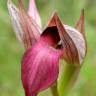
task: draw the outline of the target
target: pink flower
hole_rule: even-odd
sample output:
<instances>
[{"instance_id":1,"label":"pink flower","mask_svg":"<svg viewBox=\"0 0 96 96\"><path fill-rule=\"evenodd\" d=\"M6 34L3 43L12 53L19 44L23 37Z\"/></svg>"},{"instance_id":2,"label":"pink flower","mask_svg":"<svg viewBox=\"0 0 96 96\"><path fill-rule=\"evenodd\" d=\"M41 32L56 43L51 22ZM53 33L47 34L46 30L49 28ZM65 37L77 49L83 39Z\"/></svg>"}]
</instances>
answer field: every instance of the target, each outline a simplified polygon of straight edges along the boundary
<instances>
[{"instance_id":1,"label":"pink flower","mask_svg":"<svg viewBox=\"0 0 96 96\"><path fill-rule=\"evenodd\" d=\"M23 86L24 87L26 96L35 96L41 91L49 87L50 86L57 80L59 71L59 62L60 58L62 58L68 63L73 64L77 66L80 66L86 54L86 43L84 29L84 13L82 10L81 16L75 28L73 28L67 25L63 24L62 23L58 16L56 12L54 13L45 30L42 31L41 28L41 20L37 9L35 4L35 0L30 0L29 4L29 8L28 13L26 12L22 3L22 0L19 0L19 9L9 0L8 1L8 5L9 13L10 13L13 24L14 29L20 42L24 45L25 51L25 53L22 59L21 65L21 75Z\"/></svg>"}]
</instances>

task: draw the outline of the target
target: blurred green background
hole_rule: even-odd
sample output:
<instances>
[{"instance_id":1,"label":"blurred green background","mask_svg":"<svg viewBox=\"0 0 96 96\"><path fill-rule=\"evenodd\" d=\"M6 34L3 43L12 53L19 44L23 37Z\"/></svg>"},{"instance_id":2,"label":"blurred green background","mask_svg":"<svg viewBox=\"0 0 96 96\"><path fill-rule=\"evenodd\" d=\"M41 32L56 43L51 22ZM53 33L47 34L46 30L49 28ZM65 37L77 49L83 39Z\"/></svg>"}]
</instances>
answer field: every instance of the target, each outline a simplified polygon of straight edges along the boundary
<instances>
[{"instance_id":1,"label":"blurred green background","mask_svg":"<svg viewBox=\"0 0 96 96\"><path fill-rule=\"evenodd\" d=\"M86 36L88 45L88 49L86 58L83 66L81 70L80 75L74 87L70 92L68 96L96 96L96 0L36 0L37 5L43 22L43 26L46 25L47 22L52 14L52 13L56 9L62 21L66 24L73 26L75 26L76 21L79 19L80 13L83 8L85 9L85 24ZM14 33L12 27L10 19L7 8L6 1L8 0L0 0L0 96L24 96L24 92L22 87L20 73L21 66L20 63L22 56L23 52L23 48L22 47L16 38ZM43 92L42 91L42 96L49 96L45 94L50 92L47 90ZM28 4L28 0L25 0L25 5L27 9ZM17 4L17 0L13 0L16 4Z\"/></svg>"}]
</instances>

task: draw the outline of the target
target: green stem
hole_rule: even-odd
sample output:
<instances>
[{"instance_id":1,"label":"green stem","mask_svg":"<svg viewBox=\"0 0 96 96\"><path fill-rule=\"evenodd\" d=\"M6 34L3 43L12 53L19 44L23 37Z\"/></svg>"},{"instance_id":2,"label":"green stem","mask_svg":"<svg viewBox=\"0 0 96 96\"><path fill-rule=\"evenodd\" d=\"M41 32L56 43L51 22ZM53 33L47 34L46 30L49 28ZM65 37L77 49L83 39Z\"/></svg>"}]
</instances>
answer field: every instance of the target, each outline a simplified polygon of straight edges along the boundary
<instances>
[{"instance_id":1,"label":"green stem","mask_svg":"<svg viewBox=\"0 0 96 96\"><path fill-rule=\"evenodd\" d=\"M57 86L57 80L55 83L51 88L52 96L59 96Z\"/></svg>"},{"instance_id":2,"label":"green stem","mask_svg":"<svg viewBox=\"0 0 96 96\"><path fill-rule=\"evenodd\" d=\"M67 96L67 94L74 85L78 77L80 71L80 67L75 66L70 64L66 64L64 67L64 70L62 75L60 79L59 86L59 93L60 91L59 95L62 96Z\"/></svg>"}]
</instances>

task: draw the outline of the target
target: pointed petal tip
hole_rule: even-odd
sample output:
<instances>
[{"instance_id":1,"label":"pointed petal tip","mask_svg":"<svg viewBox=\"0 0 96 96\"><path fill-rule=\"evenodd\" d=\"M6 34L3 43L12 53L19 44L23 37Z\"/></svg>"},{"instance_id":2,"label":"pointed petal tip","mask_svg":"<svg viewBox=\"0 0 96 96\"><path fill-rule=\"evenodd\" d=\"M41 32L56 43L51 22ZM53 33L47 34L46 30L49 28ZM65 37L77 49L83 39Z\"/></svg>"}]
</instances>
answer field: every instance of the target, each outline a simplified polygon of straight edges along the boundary
<instances>
[{"instance_id":1,"label":"pointed petal tip","mask_svg":"<svg viewBox=\"0 0 96 96\"><path fill-rule=\"evenodd\" d=\"M7 3L11 4L9 3L13 2L11 0L7 0Z\"/></svg>"},{"instance_id":2,"label":"pointed petal tip","mask_svg":"<svg viewBox=\"0 0 96 96\"><path fill-rule=\"evenodd\" d=\"M57 11L54 11L53 16L58 16L58 15Z\"/></svg>"},{"instance_id":3,"label":"pointed petal tip","mask_svg":"<svg viewBox=\"0 0 96 96\"><path fill-rule=\"evenodd\" d=\"M84 9L85 11L84 7L81 12L82 13L84 14Z\"/></svg>"},{"instance_id":4,"label":"pointed petal tip","mask_svg":"<svg viewBox=\"0 0 96 96\"><path fill-rule=\"evenodd\" d=\"M12 1L11 0L7 0L7 6L11 5L12 3Z\"/></svg>"},{"instance_id":5,"label":"pointed petal tip","mask_svg":"<svg viewBox=\"0 0 96 96\"><path fill-rule=\"evenodd\" d=\"M76 24L75 28L85 37L84 26L84 9L82 9L80 17Z\"/></svg>"},{"instance_id":6,"label":"pointed petal tip","mask_svg":"<svg viewBox=\"0 0 96 96\"><path fill-rule=\"evenodd\" d=\"M83 20L84 16L84 9L82 9L81 12L81 17Z\"/></svg>"},{"instance_id":7,"label":"pointed petal tip","mask_svg":"<svg viewBox=\"0 0 96 96\"><path fill-rule=\"evenodd\" d=\"M52 16L52 20L54 17L55 20L59 19L59 17L57 11L55 11Z\"/></svg>"},{"instance_id":8,"label":"pointed petal tip","mask_svg":"<svg viewBox=\"0 0 96 96\"><path fill-rule=\"evenodd\" d=\"M48 24L49 27L56 26L56 22L58 18L58 15L56 10L52 15L52 16Z\"/></svg>"}]
</instances>

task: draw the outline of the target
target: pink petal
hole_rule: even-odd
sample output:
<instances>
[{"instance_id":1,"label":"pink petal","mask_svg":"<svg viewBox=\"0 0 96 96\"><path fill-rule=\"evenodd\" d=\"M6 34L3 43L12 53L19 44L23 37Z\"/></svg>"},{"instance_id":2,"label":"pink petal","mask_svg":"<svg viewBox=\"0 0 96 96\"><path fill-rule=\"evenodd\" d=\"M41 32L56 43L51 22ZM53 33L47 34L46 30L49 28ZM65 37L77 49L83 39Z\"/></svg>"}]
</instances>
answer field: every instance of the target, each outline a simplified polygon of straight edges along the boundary
<instances>
[{"instance_id":1,"label":"pink petal","mask_svg":"<svg viewBox=\"0 0 96 96\"><path fill-rule=\"evenodd\" d=\"M24 86L26 96L34 96L32 95L36 94L41 91L47 88L54 83L57 78L59 69L58 65L59 61L59 58L61 54L61 52L52 48L52 47L47 45L44 43L38 43L36 44L30 49L26 52L22 60L22 76L23 88Z\"/></svg>"},{"instance_id":2,"label":"pink petal","mask_svg":"<svg viewBox=\"0 0 96 96\"><path fill-rule=\"evenodd\" d=\"M41 19L36 6L35 0L29 0L29 8L28 13L31 18L34 19L37 24L41 27Z\"/></svg>"}]
</instances>

